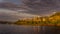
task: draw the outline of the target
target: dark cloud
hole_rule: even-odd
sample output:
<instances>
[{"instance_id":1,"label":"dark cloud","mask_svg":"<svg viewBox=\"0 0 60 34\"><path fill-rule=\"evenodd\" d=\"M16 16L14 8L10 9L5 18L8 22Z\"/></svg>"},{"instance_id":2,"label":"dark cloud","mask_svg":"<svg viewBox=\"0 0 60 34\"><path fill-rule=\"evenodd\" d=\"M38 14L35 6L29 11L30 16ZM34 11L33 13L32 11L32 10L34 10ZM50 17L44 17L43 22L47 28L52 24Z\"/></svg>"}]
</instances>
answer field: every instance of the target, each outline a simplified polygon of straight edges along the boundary
<instances>
[{"instance_id":1,"label":"dark cloud","mask_svg":"<svg viewBox=\"0 0 60 34\"><path fill-rule=\"evenodd\" d=\"M9 2L3 2L1 3L0 4L0 8L10 9L11 7L11 9L15 8L19 8L18 7L16 4Z\"/></svg>"},{"instance_id":2,"label":"dark cloud","mask_svg":"<svg viewBox=\"0 0 60 34\"><path fill-rule=\"evenodd\" d=\"M21 4L21 0L3 0L3 2L9 2L17 4Z\"/></svg>"},{"instance_id":3,"label":"dark cloud","mask_svg":"<svg viewBox=\"0 0 60 34\"><path fill-rule=\"evenodd\" d=\"M36 16L36 15L43 16L52 14L52 12L56 12L60 11L60 0L3 0L3 2L0 0L1 1L0 4L0 8L3 8L1 9L0 10L0 20L10 20L8 21L12 20L10 21L16 20L20 18L26 18ZM5 10L6 9L8 10ZM3 10L3 11L2 12L2 10ZM14 11L13 12L13 10L14 10Z\"/></svg>"},{"instance_id":4,"label":"dark cloud","mask_svg":"<svg viewBox=\"0 0 60 34\"><path fill-rule=\"evenodd\" d=\"M31 9L33 9L26 13L38 14L38 15L51 13L52 11L50 10L57 10L59 8L60 10L60 0L25 0L27 1L23 1L24 5Z\"/></svg>"},{"instance_id":5,"label":"dark cloud","mask_svg":"<svg viewBox=\"0 0 60 34\"><path fill-rule=\"evenodd\" d=\"M17 14L19 13L11 10L4 9L0 9L0 20L9 21L15 21L19 19L19 16Z\"/></svg>"},{"instance_id":6,"label":"dark cloud","mask_svg":"<svg viewBox=\"0 0 60 34\"><path fill-rule=\"evenodd\" d=\"M26 12L24 11L24 13L34 14L34 15L45 15L45 14L49 14L53 12L56 10L57 11L57 10L60 10L60 0L4 0L8 2L17 2L18 3L20 2L21 4L18 5L19 8L17 8L17 6L13 4L10 4L8 3L9 6L6 6L4 5L6 7L8 8L8 7L12 9L12 8L16 10L16 9L22 9L22 10L24 9L24 10L29 10ZM15 8L12 7L15 7ZM16 8L16 9L15 8Z\"/></svg>"},{"instance_id":7,"label":"dark cloud","mask_svg":"<svg viewBox=\"0 0 60 34\"><path fill-rule=\"evenodd\" d=\"M25 2L24 0L24 4L30 8L37 9L41 8L41 7L43 8L46 7L44 8L48 7L52 7L56 6L56 0L32 0L34 1L30 0L26 0Z\"/></svg>"},{"instance_id":8,"label":"dark cloud","mask_svg":"<svg viewBox=\"0 0 60 34\"><path fill-rule=\"evenodd\" d=\"M16 11L5 9L0 9L0 20L7 21L15 21L19 19L27 18L31 18L32 17L37 15L34 15L22 12L23 11L25 10L16 10ZM19 13L19 11L20 11L20 12Z\"/></svg>"}]
</instances>

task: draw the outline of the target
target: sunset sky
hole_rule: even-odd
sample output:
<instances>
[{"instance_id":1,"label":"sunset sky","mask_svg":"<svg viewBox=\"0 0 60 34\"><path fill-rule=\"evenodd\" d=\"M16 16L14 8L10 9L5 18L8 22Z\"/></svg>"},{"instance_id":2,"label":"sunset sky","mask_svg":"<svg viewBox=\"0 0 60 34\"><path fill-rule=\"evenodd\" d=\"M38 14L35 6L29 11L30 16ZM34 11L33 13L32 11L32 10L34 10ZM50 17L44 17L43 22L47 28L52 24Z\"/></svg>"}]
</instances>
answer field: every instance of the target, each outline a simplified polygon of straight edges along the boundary
<instances>
[{"instance_id":1,"label":"sunset sky","mask_svg":"<svg viewBox=\"0 0 60 34\"><path fill-rule=\"evenodd\" d=\"M13 21L23 18L30 18L34 16L47 16L53 14L55 12L59 12L60 10L60 0L0 0L0 20L4 20Z\"/></svg>"}]
</instances>

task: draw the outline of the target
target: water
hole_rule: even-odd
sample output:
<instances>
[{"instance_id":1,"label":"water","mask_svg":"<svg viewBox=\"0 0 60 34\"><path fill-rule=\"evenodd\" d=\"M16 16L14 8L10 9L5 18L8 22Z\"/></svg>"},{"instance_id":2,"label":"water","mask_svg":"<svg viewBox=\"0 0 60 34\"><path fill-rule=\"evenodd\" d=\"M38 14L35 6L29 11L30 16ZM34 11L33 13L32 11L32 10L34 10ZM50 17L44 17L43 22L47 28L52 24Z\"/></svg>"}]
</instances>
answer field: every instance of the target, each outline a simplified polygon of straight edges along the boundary
<instances>
[{"instance_id":1,"label":"water","mask_svg":"<svg viewBox=\"0 0 60 34\"><path fill-rule=\"evenodd\" d=\"M17 25L12 25L4 24L0 24L0 34L60 34L60 27L50 26L29 26Z\"/></svg>"}]
</instances>

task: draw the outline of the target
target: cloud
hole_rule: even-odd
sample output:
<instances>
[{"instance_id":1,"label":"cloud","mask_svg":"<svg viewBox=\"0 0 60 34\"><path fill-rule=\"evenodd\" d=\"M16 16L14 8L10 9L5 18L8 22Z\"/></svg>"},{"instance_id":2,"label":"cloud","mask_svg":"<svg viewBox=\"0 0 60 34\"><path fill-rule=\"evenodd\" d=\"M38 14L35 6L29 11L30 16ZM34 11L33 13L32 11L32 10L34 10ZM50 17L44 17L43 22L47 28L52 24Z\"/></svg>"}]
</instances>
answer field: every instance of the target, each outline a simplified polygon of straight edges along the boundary
<instances>
[{"instance_id":1,"label":"cloud","mask_svg":"<svg viewBox=\"0 0 60 34\"><path fill-rule=\"evenodd\" d=\"M0 2L3 2L3 0L0 0Z\"/></svg>"},{"instance_id":2,"label":"cloud","mask_svg":"<svg viewBox=\"0 0 60 34\"><path fill-rule=\"evenodd\" d=\"M9 2L14 2L12 3L18 2L19 6L18 4L19 8L17 9L21 9L24 10L23 9L28 11L24 13L27 13L36 15L40 15L45 14L43 15L48 14L52 12L51 10L58 10L59 9L60 11L60 0L3 0ZM9 8L11 8L15 6L16 9L16 6L14 4L13 6L9 6ZM21 4L19 4L20 1ZM7 7L8 7L8 6L7 5ZM24 11L22 11L22 12L23 12Z\"/></svg>"},{"instance_id":3,"label":"cloud","mask_svg":"<svg viewBox=\"0 0 60 34\"><path fill-rule=\"evenodd\" d=\"M52 10L60 10L60 0L25 0L27 1L23 1L23 5L28 7L29 9L30 7L30 11L26 12L28 13L40 15L44 15L42 14L46 15L44 14L49 14L54 11L50 11ZM24 7L23 6L23 8L24 8ZM31 9L32 9L32 10L31 11Z\"/></svg>"},{"instance_id":4,"label":"cloud","mask_svg":"<svg viewBox=\"0 0 60 34\"><path fill-rule=\"evenodd\" d=\"M17 13L18 14L16 11L13 11L5 9L0 9L0 20L4 20L13 21L18 19Z\"/></svg>"},{"instance_id":5,"label":"cloud","mask_svg":"<svg viewBox=\"0 0 60 34\"><path fill-rule=\"evenodd\" d=\"M10 21L11 20L12 21L13 20L21 19L21 18L29 18L34 16L37 16L38 15L38 16L46 16L46 15L49 15L52 14L53 12L57 12L60 11L60 0L3 0L6 1L6 4L3 3L3 4L1 4L1 6L0 6L1 8L5 8L5 9L0 9L0 18L1 20L9 20ZM16 2L17 4L19 4L19 5L16 5L14 4ZM9 3L7 3L8 1ZM19 3L21 3L20 5ZM7 7L8 9L6 9ZM1 0L0 0L1 1ZM10 3L10 4L9 4ZM6 5L7 4L7 5ZM10 10L9 10L10 9Z\"/></svg>"},{"instance_id":6,"label":"cloud","mask_svg":"<svg viewBox=\"0 0 60 34\"><path fill-rule=\"evenodd\" d=\"M23 0L4 0L4 2L11 2L17 4L21 4L22 2L21 1Z\"/></svg>"},{"instance_id":7,"label":"cloud","mask_svg":"<svg viewBox=\"0 0 60 34\"><path fill-rule=\"evenodd\" d=\"M24 10L22 12L29 13L29 14L34 14L34 15L43 15L44 14L45 15L45 14L50 14L51 12L54 12L50 10L60 10L60 0L3 0L8 2L18 2L18 3L21 2L21 5L18 5L19 6L19 8L17 8L17 6L12 4L12 5L10 4L10 5L8 4L9 6L5 6L7 8L15 9L16 8L16 9L19 9L21 11L20 9ZM14 7L16 7L14 8ZM25 11L24 11L25 10Z\"/></svg>"},{"instance_id":8,"label":"cloud","mask_svg":"<svg viewBox=\"0 0 60 34\"><path fill-rule=\"evenodd\" d=\"M19 19L26 18L31 18L35 16L37 15L27 14L29 13L23 13L22 10L18 10L21 12L11 10L5 9L0 9L0 20L12 21L15 21Z\"/></svg>"}]
</instances>

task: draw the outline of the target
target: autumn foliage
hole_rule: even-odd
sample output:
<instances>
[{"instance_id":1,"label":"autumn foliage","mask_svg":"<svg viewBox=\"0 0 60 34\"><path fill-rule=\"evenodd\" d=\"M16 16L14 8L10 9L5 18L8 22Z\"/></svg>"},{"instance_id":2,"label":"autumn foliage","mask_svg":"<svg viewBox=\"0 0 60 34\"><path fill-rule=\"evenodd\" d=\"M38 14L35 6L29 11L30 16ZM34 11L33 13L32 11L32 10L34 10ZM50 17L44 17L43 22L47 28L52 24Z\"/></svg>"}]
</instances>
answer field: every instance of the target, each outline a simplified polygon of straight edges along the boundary
<instances>
[{"instance_id":1,"label":"autumn foliage","mask_svg":"<svg viewBox=\"0 0 60 34\"><path fill-rule=\"evenodd\" d=\"M40 17L38 17L38 16L31 19L29 18L24 19L16 21L15 24L22 25L59 25L60 23L60 12L58 12L50 16Z\"/></svg>"}]
</instances>

